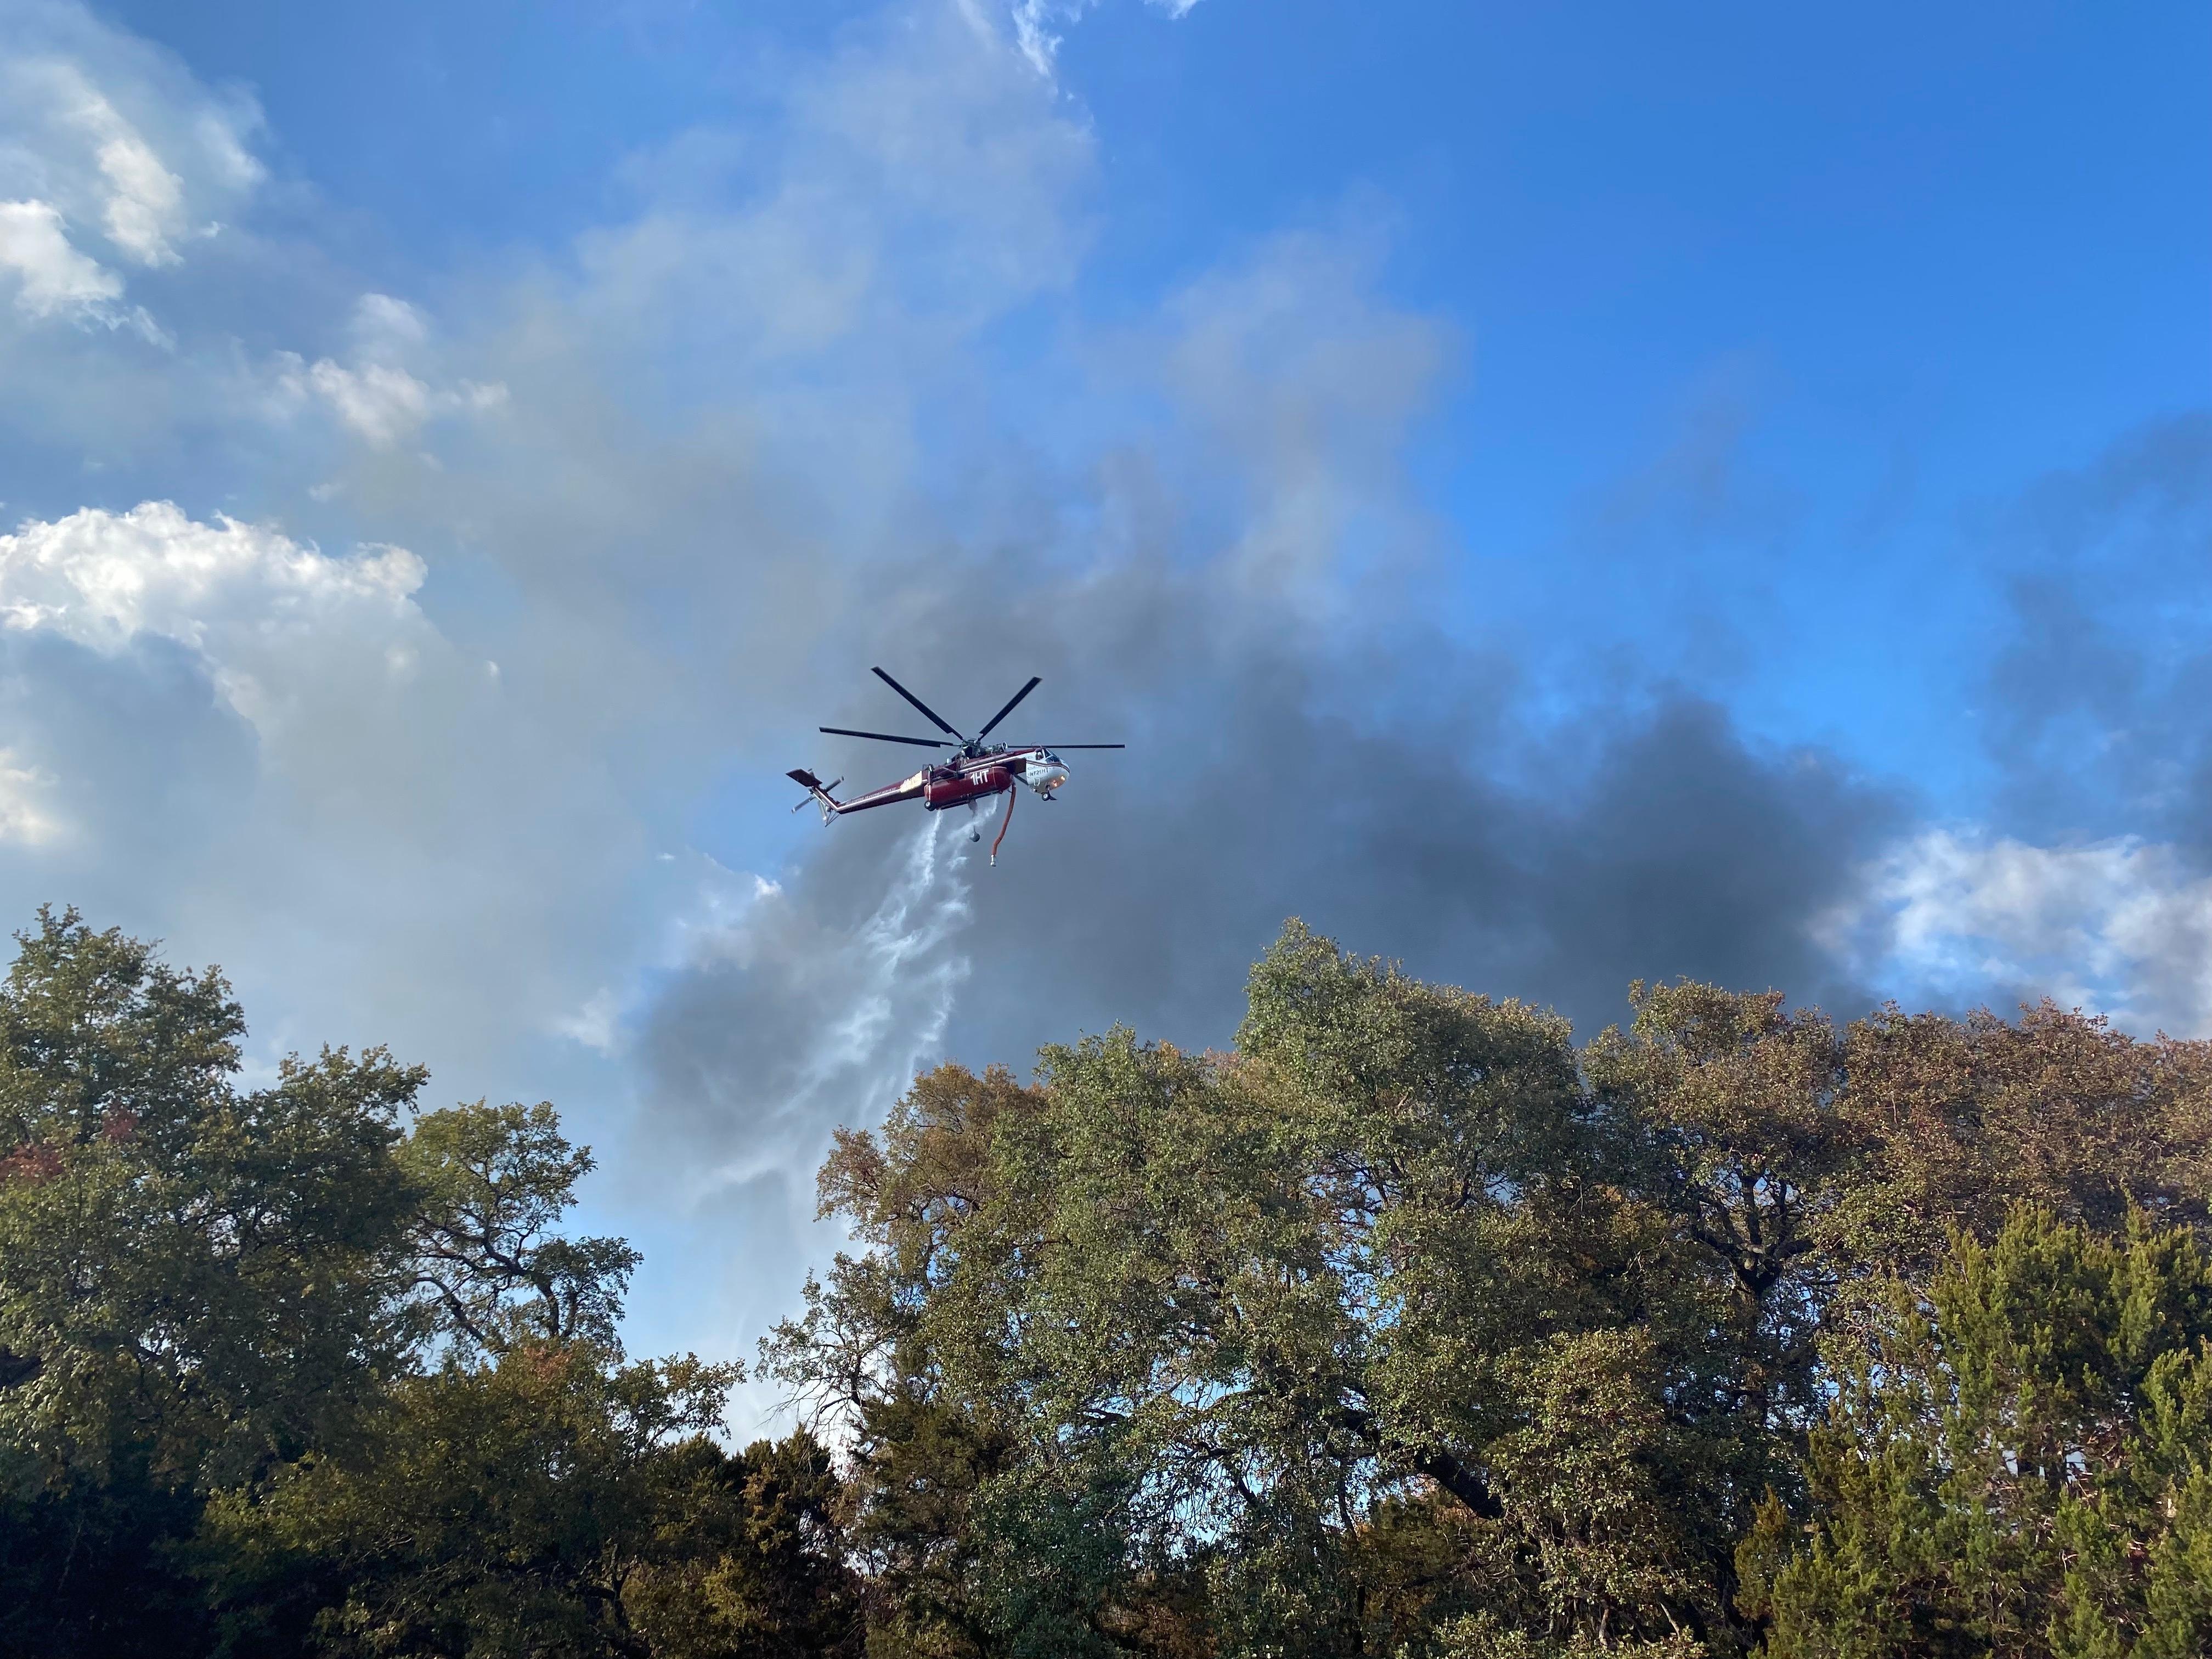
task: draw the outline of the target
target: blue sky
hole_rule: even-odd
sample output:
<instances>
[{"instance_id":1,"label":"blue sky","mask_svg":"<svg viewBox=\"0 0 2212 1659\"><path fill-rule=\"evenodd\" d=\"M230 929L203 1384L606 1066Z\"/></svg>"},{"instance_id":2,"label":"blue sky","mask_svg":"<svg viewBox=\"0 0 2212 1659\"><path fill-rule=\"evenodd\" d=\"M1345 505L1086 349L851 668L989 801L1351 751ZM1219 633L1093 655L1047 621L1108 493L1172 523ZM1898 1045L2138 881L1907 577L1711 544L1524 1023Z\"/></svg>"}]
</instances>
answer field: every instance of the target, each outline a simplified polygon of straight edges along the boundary
<instances>
[{"instance_id":1,"label":"blue sky","mask_svg":"<svg viewBox=\"0 0 2212 1659\"><path fill-rule=\"evenodd\" d=\"M602 1152L592 1208L646 1246L634 1340L740 1352L833 1242L809 1221L808 1173L832 1123L871 1121L916 1063L1005 1059L1121 1018L1182 1042L1226 1041L1244 963L1291 912L1421 970L1612 1019L1627 978L1686 972L1786 988L1848 1014L1884 996L1950 1007L2053 994L2143 1030L2212 1030L2212 15L2184 5L1964 11L1039 0L195 6L0 0L0 900L70 900L237 980L266 1066L288 1047L383 1041L434 1066L438 1096L553 1097ZM995 870L950 824L791 817L784 767L890 776L898 764L811 728L897 724L872 662L979 715L1040 672L1023 734L1137 745L1081 766L1065 800L1023 811Z\"/></svg>"}]
</instances>

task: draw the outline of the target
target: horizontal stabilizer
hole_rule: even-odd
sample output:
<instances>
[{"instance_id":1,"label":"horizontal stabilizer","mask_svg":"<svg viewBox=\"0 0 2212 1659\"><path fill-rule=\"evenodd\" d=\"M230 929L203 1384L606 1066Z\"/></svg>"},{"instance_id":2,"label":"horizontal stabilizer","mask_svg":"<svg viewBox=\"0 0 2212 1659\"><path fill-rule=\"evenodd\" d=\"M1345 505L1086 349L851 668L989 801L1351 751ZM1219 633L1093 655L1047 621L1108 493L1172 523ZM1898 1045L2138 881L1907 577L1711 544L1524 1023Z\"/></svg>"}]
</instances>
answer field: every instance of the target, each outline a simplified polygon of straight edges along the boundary
<instances>
[{"instance_id":1,"label":"horizontal stabilizer","mask_svg":"<svg viewBox=\"0 0 2212 1659\"><path fill-rule=\"evenodd\" d=\"M791 769L787 775L806 789L810 799L821 808L825 824L842 808L831 792L844 781L841 778L826 785L810 770L802 768ZM803 799L798 805L803 807L807 802Z\"/></svg>"}]
</instances>

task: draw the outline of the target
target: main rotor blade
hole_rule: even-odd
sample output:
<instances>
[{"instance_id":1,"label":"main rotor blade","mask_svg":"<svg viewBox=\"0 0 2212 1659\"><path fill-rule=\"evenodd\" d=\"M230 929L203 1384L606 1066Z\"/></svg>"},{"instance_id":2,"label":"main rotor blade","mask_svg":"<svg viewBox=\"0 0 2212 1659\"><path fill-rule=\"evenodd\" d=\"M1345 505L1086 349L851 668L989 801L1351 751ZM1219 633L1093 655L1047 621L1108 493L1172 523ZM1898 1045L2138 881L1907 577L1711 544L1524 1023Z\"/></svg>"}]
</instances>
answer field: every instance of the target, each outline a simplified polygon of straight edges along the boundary
<instances>
[{"instance_id":1,"label":"main rotor blade","mask_svg":"<svg viewBox=\"0 0 2212 1659\"><path fill-rule=\"evenodd\" d=\"M1041 677L1034 677L975 734L978 740L988 735L993 729L1041 683Z\"/></svg>"},{"instance_id":2,"label":"main rotor blade","mask_svg":"<svg viewBox=\"0 0 2212 1659\"><path fill-rule=\"evenodd\" d=\"M847 735L875 740L936 748L950 748L955 746L938 740L923 739L843 728L817 727L821 732L839 735Z\"/></svg>"},{"instance_id":3,"label":"main rotor blade","mask_svg":"<svg viewBox=\"0 0 2212 1659\"><path fill-rule=\"evenodd\" d=\"M873 672L942 731L956 738L962 738L961 733L881 668L878 666L872 669Z\"/></svg>"},{"instance_id":4,"label":"main rotor blade","mask_svg":"<svg viewBox=\"0 0 2212 1659\"><path fill-rule=\"evenodd\" d=\"M1055 750L1120 750L1127 747L1127 744L1115 743L1111 744L1040 744L1035 746Z\"/></svg>"}]
</instances>

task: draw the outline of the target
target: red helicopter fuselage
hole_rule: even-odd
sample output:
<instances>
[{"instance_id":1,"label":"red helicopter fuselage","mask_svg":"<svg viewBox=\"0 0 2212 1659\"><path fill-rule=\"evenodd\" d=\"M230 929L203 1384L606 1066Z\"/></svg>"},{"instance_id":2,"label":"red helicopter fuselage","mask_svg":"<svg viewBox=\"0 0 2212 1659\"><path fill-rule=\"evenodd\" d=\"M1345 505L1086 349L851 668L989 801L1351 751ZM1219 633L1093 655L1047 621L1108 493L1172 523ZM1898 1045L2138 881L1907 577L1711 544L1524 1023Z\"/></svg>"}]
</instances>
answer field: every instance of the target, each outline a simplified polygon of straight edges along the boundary
<instances>
[{"instance_id":1,"label":"red helicopter fuselage","mask_svg":"<svg viewBox=\"0 0 2212 1659\"><path fill-rule=\"evenodd\" d=\"M939 728L951 741L837 728L820 728L829 734L955 751L899 781L842 801L833 794L839 781L825 785L812 771L800 768L787 773L820 808L825 823L836 817L918 799L929 811L964 805L973 808L989 797L1007 794L1009 813L1016 784L1025 784L1048 801L1067 780L1067 769L1053 749L1045 745L987 744L982 739L1041 682L1035 677L973 738L965 737L878 667L875 674ZM1123 744L1062 745L1079 748L1120 749Z\"/></svg>"},{"instance_id":2,"label":"red helicopter fuselage","mask_svg":"<svg viewBox=\"0 0 2212 1659\"><path fill-rule=\"evenodd\" d=\"M835 799L812 774L794 770L789 775L807 788L828 817L919 799L930 811L965 805L1010 791L1018 783L1027 783L1047 799L1066 781L1067 769L1048 749L1037 747L999 749L926 767L899 781L842 800Z\"/></svg>"}]
</instances>

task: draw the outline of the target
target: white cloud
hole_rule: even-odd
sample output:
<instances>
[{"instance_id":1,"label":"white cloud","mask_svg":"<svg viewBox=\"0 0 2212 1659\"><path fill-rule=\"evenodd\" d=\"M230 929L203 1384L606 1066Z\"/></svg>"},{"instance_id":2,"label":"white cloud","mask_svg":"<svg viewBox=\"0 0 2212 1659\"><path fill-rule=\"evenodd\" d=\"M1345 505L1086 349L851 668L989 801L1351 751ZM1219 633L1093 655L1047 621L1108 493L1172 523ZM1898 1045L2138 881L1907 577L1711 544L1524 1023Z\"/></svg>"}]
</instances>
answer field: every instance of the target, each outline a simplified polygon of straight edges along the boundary
<instances>
[{"instance_id":1,"label":"white cloud","mask_svg":"<svg viewBox=\"0 0 2212 1659\"><path fill-rule=\"evenodd\" d=\"M189 244L216 234L222 218L249 197L264 176L247 143L260 118L250 102L213 94L167 53L61 0L21 0L0 8L0 185L9 222L0 232L0 264L18 276L17 313L25 317L131 327L152 339L159 333L144 311L119 306L125 286L115 263L155 270L179 264Z\"/></svg>"},{"instance_id":2,"label":"white cloud","mask_svg":"<svg viewBox=\"0 0 2212 1659\"><path fill-rule=\"evenodd\" d=\"M33 522L0 538L0 625L17 632L41 630L112 656L144 635L168 639L200 654L223 699L268 738L279 734L292 711L331 686L347 666L369 662L392 674L407 673L432 632L410 598L425 576L423 562L403 548L372 548L349 559L333 559L274 530L225 519L209 524L193 521L170 502L149 502L121 514L88 508L51 522Z\"/></svg>"},{"instance_id":3,"label":"white cloud","mask_svg":"<svg viewBox=\"0 0 2212 1659\"><path fill-rule=\"evenodd\" d=\"M0 268L14 272L19 281L15 304L21 313L40 319L56 315L98 316L123 294L123 282L70 243L59 210L41 200L0 201Z\"/></svg>"},{"instance_id":4,"label":"white cloud","mask_svg":"<svg viewBox=\"0 0 2212 1659\"><path fill-rule=\"evenodd\" d=\"M330 1040L389 1041L440 1069L441 1085L471 1094L516 1084L489 1057L533 1043L632 960L633 903L655 917L681 900L640 878L653 844L607 775L595 739L546 708L543 658L520 652L527 683L513 690L442 631L418 604L428 568L411 550L370 544L337 556L269 525L196 517L155 501L121 513L91 507L0 536L0 716L12 754L0 759L0 893L16 913L58 891L88 909L232 968L273 1052Z\"/></svg>"},{"instance_id":5,"label":"white cloud","mask_svg":"<svg viewBox=\"0 0 2212 1659\"><path fill-rule=\"evenodd\" d=\"M1019 49L1040 74L1049 75L1064 37L1054 30L1073 26L1097 5L1100 0L1013 0L1010 13ZM1195 7L1199 0L1146 0L1147 4L1173 18L1182 18Z\"/></svg>"},{"instance_id":6,"label":"white cloud","mask_svg":"<svg viewBox=\"0 0 2212 1659\"><path fill-rule=\"evenodd\" d=\"M35 848L54 842L63 834L63 825L49 799L56 781L52 775L37 767L20 764L15 750L0 747L0 842Z\"/></svg>"},{"instance_id":7,"label":"white cloud","mask_svg":"<svg viewBox=\"0 0 2212 1659\"><path fill-rule=\"evenodd\" d=\"M404 370L388 364L370 363L351 369L325 357L306 370L303 385L322 398L344 425L377 447L390 447L413 435L431 416L433 398L429 386Z\"/></svg>"},{"instance_id":8,"label":"white cloud","mask_svg":"<svg viewBox=\"0 0 2212 1659\"><path fill-rule=\"evenodd\" d=\"M83 134L106 187L102 216L110 240L130 258L148 267L172 264L179 259L173 240L186 234L183 179L167 168L141 134L74 64L59 64L46 66L67 122Z\"/></svg>"},{"instance_id":9,"label":"white cloud","mask_svg":"<svg viewBox=\"0 0 2212 1659\"><path fill-rule=\"evenodd\" d=\"M555 1020L554 1030L605 1057L617 1054L620 1042L619 1022L622 1011L621 998L613 988L603 986L595 990L573 1014Z\"/></svg>"},{"instance_id":10,"label":"white cloud","mask_svg":"<svg viewBox=\"0 0 2212 1659\"><path fill-rule=\"evenodd\" d=\"M380 356L428 342L428 328L419 311L407 301L383 293L364 294L357 302L351 326L364 356Z\"/></svg>"},{"instance_id":11,"label":"white cloud","mask_svg":"<svg viewBox=\"0 0 2212 1659\"><path fill-rule=\"evenodd\" d=\"M1954 998L2046 994L2063 1003L2100 1009L2127 1028L2212 1035L2212 879L2191 868L2175 848L2130 838L2055 848L1938 829L1900 844L1872 872L1863 902L1830 920L1827 933L1832 945L1881 981Z\"/></svg>"},{"instance_id":12,"label":"white cloud","mask_svg":"<svg viewBox=\"0 0 2212 1659\"><path fill-rule=\"evenodd\" d=\"M430 420L451 415L489 412L507 402L505 386L463 380L450 386L435 386L415 374L401 360L428 344L429 330L416 308L392 296L372 292L357 301L350 331L355 343L349 364L326 356L309 364L295 354L281 355L276 377L281 406L289 409L314 399L328 408L343 425L375 447L389 448L414 439Z\"/></svg>"}]
</instances>

